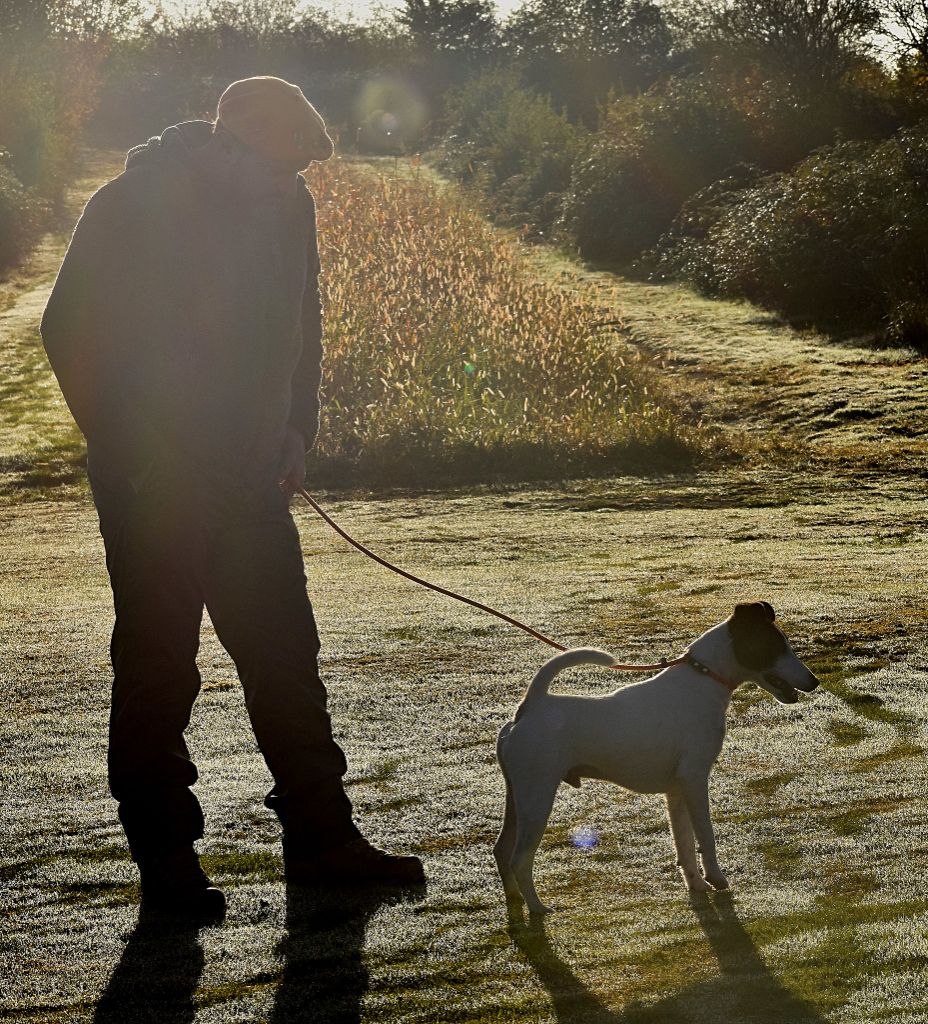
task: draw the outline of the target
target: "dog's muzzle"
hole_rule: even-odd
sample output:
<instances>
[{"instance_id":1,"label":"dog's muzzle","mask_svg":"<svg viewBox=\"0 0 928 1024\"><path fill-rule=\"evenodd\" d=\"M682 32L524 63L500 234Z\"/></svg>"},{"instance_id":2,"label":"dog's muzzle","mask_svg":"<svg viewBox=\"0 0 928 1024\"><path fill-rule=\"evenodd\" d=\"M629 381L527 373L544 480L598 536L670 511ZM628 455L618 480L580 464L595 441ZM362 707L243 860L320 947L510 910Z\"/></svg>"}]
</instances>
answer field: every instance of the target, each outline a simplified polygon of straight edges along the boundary
<instances>
[{"instance_id":1,"label":"dog's muzzle","mask_svg":"<svg viewBox=\"0 0 928 1024\"><path fill-rule=\"evenodd\" d=\"M808 681L802 685L788 682L780 676L774 673L764 673L764 679L771 692L779 702L786 704L795 704L798 700L798 690L805 692L811 692L819 686L820 682L812 673L808 673Z\"/></svg>"}]
</instances>

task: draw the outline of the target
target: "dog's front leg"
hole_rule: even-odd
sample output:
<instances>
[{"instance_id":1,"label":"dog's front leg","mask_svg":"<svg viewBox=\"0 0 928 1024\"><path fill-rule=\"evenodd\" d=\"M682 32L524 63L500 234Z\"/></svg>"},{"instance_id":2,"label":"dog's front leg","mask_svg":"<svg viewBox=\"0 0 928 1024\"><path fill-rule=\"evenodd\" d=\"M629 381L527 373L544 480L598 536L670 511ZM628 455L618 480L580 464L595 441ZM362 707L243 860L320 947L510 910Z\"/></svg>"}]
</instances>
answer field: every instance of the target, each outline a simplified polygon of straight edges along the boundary
<instances>
[{"instance_id":1,"label":"dog's front leg","mask_svg":"<svg viewBox=\"0 0 928 1024\"><path fill-rule=\"evenodd\" d=\"M697 859L694 835L682 788L676 785L665 794L669 821L677 859L677 864L689 892L704 892L711 888L702 875Z\"/></svg>"},{"instance_id":2,"label":"dog's front leg","mask_svg":"<svg viewBox=\"0 0 928 1024\"><path fill-rule=\"evenodd\" d=\"M681 777L681 785L686 805L701 857L705 880L716 889L729 889L729 882L718 864L714 834L711 822L708 789L708 774L694 774Z\"/></svg>"}]
</instances>

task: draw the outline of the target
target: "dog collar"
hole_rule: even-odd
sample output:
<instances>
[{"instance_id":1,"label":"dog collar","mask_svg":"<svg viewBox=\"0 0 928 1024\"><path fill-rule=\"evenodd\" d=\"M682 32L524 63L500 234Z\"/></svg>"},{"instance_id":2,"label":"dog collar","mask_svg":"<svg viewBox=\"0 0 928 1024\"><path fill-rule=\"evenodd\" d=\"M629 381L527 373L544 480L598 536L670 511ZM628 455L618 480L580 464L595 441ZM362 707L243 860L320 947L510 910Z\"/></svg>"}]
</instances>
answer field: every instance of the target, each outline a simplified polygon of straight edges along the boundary
<instances>
[{"instance_id":1,"label":"dog collar","mask_svg":"<svg viewBox=\"0 0 928 1024\"><path fill-rule=\"evenodd\" d=\"M739 682L733 682L725 677L716 672L708 666L688 653L682 657L683 662L699 673L713 679L720 684L733 693L741 683Z\"/></svg>"}]
</instances>

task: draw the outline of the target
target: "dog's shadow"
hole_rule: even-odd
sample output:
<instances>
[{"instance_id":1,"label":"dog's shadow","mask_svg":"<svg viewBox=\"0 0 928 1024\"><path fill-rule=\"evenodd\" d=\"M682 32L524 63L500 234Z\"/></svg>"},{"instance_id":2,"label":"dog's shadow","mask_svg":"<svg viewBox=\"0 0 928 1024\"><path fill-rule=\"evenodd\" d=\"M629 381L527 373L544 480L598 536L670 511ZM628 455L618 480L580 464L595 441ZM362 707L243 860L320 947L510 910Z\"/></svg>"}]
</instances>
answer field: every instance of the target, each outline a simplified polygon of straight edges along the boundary
<instances>
[{"instance_id":1,"label":"dog's shadow","mask_svg":"<svg viewBox=\"0 0 928 1024\"><path fill-rule=\"evenodd\" d=\"M331 890L287 886L287 931L277 948L283 963L283 971L267 1024L310 1024L315 1021L331 1024L357 1024L361 1021L363 998L369 988L369 975L362 958L367 927L374 914L384 906L421 898L424 888L403 891L389 890Z\"/></svg>"},{"instance_id":2,"label":"dog's shadow","mask_svg":"<svg viewBox=\"0 0 928 1024\"><path fill-rule=\"evenodd\" d=\"M92 1024L192 1024L197 1013L194 997L204 965L204 954L198 938L199 927L193 925L171 924L142 912L117 965L96 1006Z\"/></svg>"},{"instance_id":3,"label":"dog's shadow","mask_svg":"<svg viewBox=\"0 0 928 1024\"><path fill-rule=\"evenodd\" d=\"M550 995L558 1024L677 1024L706 1019L706 1010L713 1007L723 1012L724 1019L743 1024L825 1024L824 1018L809 1004L786 989L769 970L739 919L730 893L715 893L712 897L694 896L689 900L719 964L719 975L711 980L689 986L653 1004L643 1005L637 1003L618 1009L609 1008L582 982L552 948L543 919L530 918L527 923L515 914L510 917L509 933L514 943L527 958Z\"/></svg>"}]
</instances>

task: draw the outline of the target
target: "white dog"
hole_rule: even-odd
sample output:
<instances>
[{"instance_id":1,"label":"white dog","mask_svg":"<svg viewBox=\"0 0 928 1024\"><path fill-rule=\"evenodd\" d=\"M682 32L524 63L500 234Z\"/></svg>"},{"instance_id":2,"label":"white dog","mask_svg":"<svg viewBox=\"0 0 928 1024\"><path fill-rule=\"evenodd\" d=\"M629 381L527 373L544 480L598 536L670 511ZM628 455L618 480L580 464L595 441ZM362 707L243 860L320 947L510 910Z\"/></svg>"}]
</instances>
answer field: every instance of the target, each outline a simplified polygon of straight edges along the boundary
<instances>
[{"instance_id":1,"label":"white dog","mask_svg":"<svg viewBox=\"0 0 928 1024\"><path fill-rule=\"evenodd\" d=\"M524 900L531 913L547 912L536 893L532 875L534 858L549 817L557 788L563 780L578 788L583 777L604 779L640 793L664 793L679 867L690 891L728 888L728 882L718 863L709 807L708 777L724 743L726 713L732 693L742 682L754 681L783 703L796 703L798 689L809 693L819 682L794 653L784 635L774 624L774 609L765 602L739 604L731 617L707 631L690 646L683 660L647 680L601 697L550 695L547 688L561 669L582 664L613 665L613 656L594 649L574 649L550 659L534 677L512 722L505 724L498 737L497 754L506 782L505 818L494 852L508 902L514 909ZM697 864L697 843L703 870Z\"/></svg>"}]
</instances>

